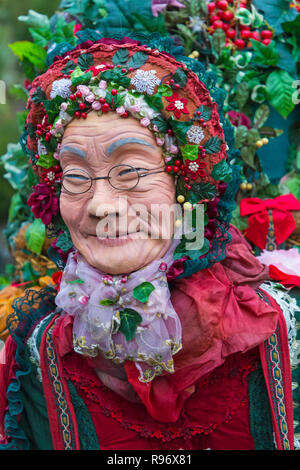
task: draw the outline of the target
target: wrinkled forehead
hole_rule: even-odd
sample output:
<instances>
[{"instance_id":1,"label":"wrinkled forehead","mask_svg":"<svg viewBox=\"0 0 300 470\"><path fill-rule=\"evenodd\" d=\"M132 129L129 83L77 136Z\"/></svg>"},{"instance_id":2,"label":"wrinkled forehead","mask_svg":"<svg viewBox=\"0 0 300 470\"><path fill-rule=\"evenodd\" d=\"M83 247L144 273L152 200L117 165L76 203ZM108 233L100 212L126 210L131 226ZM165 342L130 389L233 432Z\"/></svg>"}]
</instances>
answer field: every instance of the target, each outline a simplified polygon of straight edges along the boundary
<instances>
[{"instance_id":1,"label":"wrinkled forehead","mask_svg":"<svg viewBox=\"0 0 300 470\"><path fill-rule=\"evenodd\" d=\"M114 113L98 116L96 112L90 112L85 120L74 120L70 122L66 128L61 145L60 155L63 159L65 153L71 153L77 156L85 158L88 151L99 149L108 156L113 155L119 150L124 148L134 150L142 151L148 154L156 155L160 158L162 157L161 148L157 146L154 136L148 128L143 128L136 119L130 118L123 119Z\"/></svg>"}]
</instances>

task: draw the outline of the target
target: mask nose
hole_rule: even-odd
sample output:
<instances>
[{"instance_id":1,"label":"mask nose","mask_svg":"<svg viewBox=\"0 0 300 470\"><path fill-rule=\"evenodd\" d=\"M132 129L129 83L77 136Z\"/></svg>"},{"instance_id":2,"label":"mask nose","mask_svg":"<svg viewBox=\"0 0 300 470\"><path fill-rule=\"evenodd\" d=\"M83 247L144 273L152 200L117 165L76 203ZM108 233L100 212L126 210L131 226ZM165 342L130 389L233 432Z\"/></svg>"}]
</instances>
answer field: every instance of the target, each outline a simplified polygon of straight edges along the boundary
<instances>
[{"instance_id":1,"label":"mask nose","mask_svg":"<svg viewBox=\"0 0 300 470\"><path fill-rule=\"evenodd\" d=\"M123 215L127 212L127 200L126 196L122 196L115 190L110 186L107 180L99 180L94 182L94 192L92 197L87 206L87 211L90 216L96 217L100 219L106 216L113 216L119 217Z\"/></svg>"}]
</instances>

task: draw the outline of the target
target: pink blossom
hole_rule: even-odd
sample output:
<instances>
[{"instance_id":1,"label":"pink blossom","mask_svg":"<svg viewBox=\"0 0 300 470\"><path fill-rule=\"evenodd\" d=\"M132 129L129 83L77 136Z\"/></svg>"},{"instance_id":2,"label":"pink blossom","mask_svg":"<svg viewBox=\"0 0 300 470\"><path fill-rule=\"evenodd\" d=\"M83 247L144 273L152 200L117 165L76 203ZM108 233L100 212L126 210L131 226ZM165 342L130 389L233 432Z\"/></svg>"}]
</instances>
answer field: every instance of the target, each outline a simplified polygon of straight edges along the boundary
<instances>
[{"instance_id":1,"label":"pink blossom","mask_svg":"<svg viewBox=\"0 0 300 470\"><path fill-rule=\"evenodd\" d=\"M121 106L117 108L116 109L117 114L121 115L124 114L125 110L125 107L123 106Z\"/></svg>"},{"instance_id":2,"label":"pink blossom","mask_svg":"<svg viewBox=\"0 0 300 470\"><path fill-rule=\"evenodd\" d=\"M78 85L77 87L77 91L81 92L83 96L85 96L89 95L90 91L90 89L85 85Z\"/></svg>"},{"instance_id":3,"label":"pink blossom","mask_svg":"<svg viewBox=\"0 0 300 470\"><path fill-rule=\"evenodd\" d=\"M85 97L86 101L89 101L87 102L91 103L95 101L95 95L91 92Z\"/></svg>"},{"instance_id":4,"label":"pink blossom","mask_svg":"<svg viewBox=\"0 0 300 470\"><path fill-rule=\"evenodd\" d=\"M163 146L164 144L164 139L157 137L156 140L157 145L159 146Z\"/></svg>"},{"instance_id":5,"label":"pink blossom","mask_svg":"<svg viewBox=\"0 0 300 470\"><path fill-rule=\"evenodd\" d=\"M97 110L96 111L101 109L101 103L100 105L99 101L94 101L91 106L93 110Z\"/></svg>"},{"instance_id":6,"label":"pink blossom","mask_svg":"<svg viewBox=\"0 0 300 470\"><path fill-rule=\"evenodd\" d=\"M64 102L62 103L61 103L60 107L62 111L66 111L68 107L68 103Z\"/></svg>"},{"instance_id":7,"label":"pink blossom","mask_svg":"<svg viewBox=\"0 0 300 470\"><path fill-rule=\"evenodd\" d=\"M157 126L158 125L153 125L153 130L156 132L160 131L159 130Z\"/></svg>"},{"instance_id":8,"label":"pink blossom","mask_svg":"<svg viewBox=\"0 0 300 470\"><path fill-rule=\"evenodd\" d=\"M178 147L172 144L170 147L170 153L175 154L177 154L179 150L178 151Z\"/></svg>"},{"instance_id":9,"label":"pink blossom","mask_svg":"<svg viewBox=\"0 0 300 470\"><path fill-rule=\"evenodd\" d=\"M56 120L55 127L56 128L62 128L63 126L62 121L60 118L57 122Z\"/></svg>"},{"instance_id":10,"label":"pink blossom","mask_svg":"<svg viewBox=\"0 0 300 470\"><path fill-rule=\"evenodd\" d=\"M107 87L107 82L104 80L100 80L98 87L101 89L106 89Z\"/></svg>"},{"instance_id":11,"label":"pink blossom","mask_svg":"<svg viewBox=\"0 0 300 470\"><path fill-rule=\"evenodd\" d=\"M130 111L133 113L139 113L140 111L140 106L138 105L134 105L130 107Z\"/></svg>"},{"instance_id":12,"label":"pink blossom","mask_svg":"<svg viewBox=\"0 0 300 470\"><path fill-rule=\"evenodd\" d=\"M140 124L144 127L147 127L150 123L150 122L149 118L146 117L140 120Z\"/></svg>"}]
</instances>

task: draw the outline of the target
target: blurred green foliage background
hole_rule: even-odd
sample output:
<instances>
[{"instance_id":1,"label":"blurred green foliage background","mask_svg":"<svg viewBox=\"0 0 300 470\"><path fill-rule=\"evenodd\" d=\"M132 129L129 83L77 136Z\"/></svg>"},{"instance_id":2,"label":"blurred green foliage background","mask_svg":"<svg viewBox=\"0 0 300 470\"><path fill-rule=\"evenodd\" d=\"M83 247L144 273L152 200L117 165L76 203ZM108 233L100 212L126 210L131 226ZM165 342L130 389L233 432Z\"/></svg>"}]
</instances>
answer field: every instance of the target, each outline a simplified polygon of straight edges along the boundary
<instances>
[{"instance_id":1,"label":"blurred green foliage background","mask_svg":"<svg viewBox=\"0 0 300 470\"><path fill-rule=\"evenodd\" d=\"M9 142L18 142L20 135L16 116L16 112L24 109L24 103L18 100L10 94L9 90L12 85L16 83L24 83L24 74L18 59L13 53L8 45L16 41L25 40L32 40L28 31L28 25L18 20L18 16L27 15L29 8L46 15L51 16L59 4L59 0L53 0L49 3L44 0L0 0L0 80L4 82L5 86L5 104L0 104L0 155L6 153L6 147ZM13 190L9 184L3 177L3 168L0 167L0 222L1 228L6 224L10 200Z\"/></svg>"}]
</instances>

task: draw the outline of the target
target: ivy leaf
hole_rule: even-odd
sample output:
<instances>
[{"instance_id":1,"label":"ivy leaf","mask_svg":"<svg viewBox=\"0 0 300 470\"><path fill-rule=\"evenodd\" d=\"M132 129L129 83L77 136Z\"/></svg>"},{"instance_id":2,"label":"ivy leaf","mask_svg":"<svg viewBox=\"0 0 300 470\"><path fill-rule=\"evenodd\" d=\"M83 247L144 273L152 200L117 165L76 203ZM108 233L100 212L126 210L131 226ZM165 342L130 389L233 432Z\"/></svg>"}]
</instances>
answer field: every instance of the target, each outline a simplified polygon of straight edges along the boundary
<instances>
[{"instance_id":1,"label":"ivy leaf","mask_svg":"<svg viewBox=\"0 0 300 470\"><path fill-rule=\"evenodd\" d=\"M286 71L282 70L275 70L267 77L266 85L269 97L270 104L285 118L291 113L295 106L295 104L293 101L293 96L294 90L292 86L294 81L294 80Z\"/></svg>"},{"instance_id":2,"label":"ivy leaf","mask_svg":"<svg viewBox=\"0 0 300 470\"><path fill-rule=\"evenodd\" d=\"M41 219L35 219L33 223L30 224L26 230L25 235L26 244L29 250L38 255L42 254L41 253L44 242L45 236L46 226L42 223Z\"/></svg>"},{"instance_id":3,"label":"ivy leaf","mask_svg":"<svg viewBox=\"0 0 300 470\"><path fill-rule=\"evenodd\" d=\"M192 145L188 144L180 148L182 156L184 160L195 160L198 158L198 154L199 150L198 145Z\"/></svg>"},{"instance_id":4,"label":"ivy leaf","mask_svg":"<svg viewBox=\"0 0 300 470\"><path fill-rule=\"evenodd\" d=\"M137 327L142 321L142 317L141 316L136 310L129 308L125 308L124 310L120 311L120 325L119 330L125 337L127 342L134 338Z\"/></svg>"},{"instance_id":5,"label":"ivy leaf","mask_svg":"<svg viewBox=\"0 0 300 470\"><path fill-rule=\"evenodd\" d=\"M270 112L270 109L268 105L262 104L262 105L258 107L255 113L253 121L254 125L255 128L258 129L263 126L263 125L267 120L269 116Z\"/></svg>"},{"instance_id":6,"label":"ivy leaf","mask_svg":"<svg viewBox=\"0 0 300 470\"><path fill-rule=\"evenodd\" d=\"M126 66L125 65L129 58L129 53L128 49L119 49L114 55L112 59L112 62L116 65Z\"/></svg>"},{"instance_id":7,"label":"ivy leaf","mask_svg":"<svg viewBox=\"0 0 300 470\"><path fill-rule=\"evenodd\" d=\"M181 89L182 88L186 85L187 81L187 76L183 69L179 67L176 71L172 78L174 78L173 79L175 83L176 84L180 85Z\"/></svg>"},{"instance_id":8,"label":"ivy leaf","mask_svg":"<svg viewBox=\"0 0 300 470\"><path fill-rule=\"evenodd\" d=\"M105 306L110 306L116 303L116 301L117 300L113 299L104 298L99 301L99 304Z\"/></svg>"},{"instance_id":9,"label":"ivy leaf","mask_svg":"<svg viewBox=\"0 0 300 470\"><path fill-rule=\"evenodd\" d=\"M219 180L227 182L231 180L232 178L232 170L230 166L225 159L224 157L220 162L215 165L214 166L211 174L214 179L214 180L219 181Z\"/></svg>"},{"instance_id":10,"label":"ivy leaf","mask_svg":"<svg viewBox=\"0 0 300 470\"><path fill-rule=\"evenodd\" d=\"M69 232L62 232L64 233L60 234L56 242L56 247L61 249L64 253L66 252L73 247L73 243Z\"/></svg>"},{"instance_id":11,"label":"ivy leaf","mask_svg":"<svg viewBox=\"0 0 300 470\"><path fill-rule=\"evenodd\" d=\"M217 153L220 151L220 147L222 142L218 137L215 136L210 138L209 139L204 145L204 149L205 148L207 154L212 154Z\"/></svg>"},{"instance_id":12,"label":"ivy leaf","mask_svg":"<svg viewBox=\"0 0 300 470\"><path fill-rule=\"evenodd\" d=\"M192 192L196 195L198 200L207 199L212 199L216 196L217 192L215 185L214 185L210 183L195 183L193 184L192 185L191 192Z\"/></svg>"},{"instance_id":13,"label":"ivy leaf","mask_svg":"<svg viewBox=\"0 0 300 470\"><path fill-rule=\"evenodd\" d=\"M206 106L207 105L202 105L195 111L194 115L194 119L198 120L202 118L205 121L207 121L211 119L212 113L212 107ZM196 113L198 112L202 113L199 115Z\"/></svg>"},{"instance_id":14,"label":"ivy leaf","mask_svg":"<svg viewBox=\"0 0 300 470\"><path fill-rule=\"evenodd\" d=\"M139 68L145 64L147 62L148 58L148 54L147 54L143 52L136 52L131 56L127 65L128 68L131 67L135 69Z\"/></svg>"},{"instance_id":15,"label":"ivy leaf","mask_svg":"<svg viewBox=\"0 0 300 470\"><path fill-rule=\"evenodd\" d=\"M155 288L152 283L148 282L144 282L134 288L132 294L135 299L142 303L147 303L149 297L152 292Z\"/></svg>"}]
</instances>

